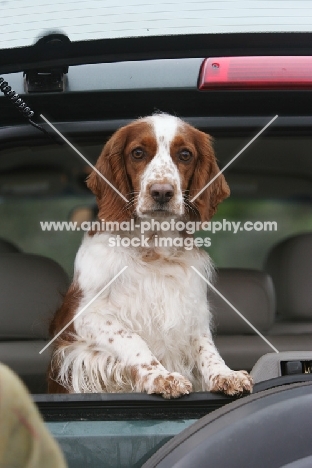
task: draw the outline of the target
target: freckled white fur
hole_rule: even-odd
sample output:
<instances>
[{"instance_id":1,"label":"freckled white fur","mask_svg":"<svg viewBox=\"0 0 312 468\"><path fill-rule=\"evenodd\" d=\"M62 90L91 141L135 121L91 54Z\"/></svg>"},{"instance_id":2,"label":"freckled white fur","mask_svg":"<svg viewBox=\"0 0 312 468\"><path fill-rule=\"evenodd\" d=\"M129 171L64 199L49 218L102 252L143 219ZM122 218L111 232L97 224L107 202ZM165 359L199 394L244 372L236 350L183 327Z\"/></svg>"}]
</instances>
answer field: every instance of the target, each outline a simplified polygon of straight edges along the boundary
<instances>
[{"instance_id":1,"label":"freckled white fur","mask_svg":"<svg viewBox=\"0 0 312 468\"><path fill-rule=\"evenodd\" d=\"M77 372L73 372L73 388L74 392L87 391L101 391L97 375L99 371L103 373L101 377L110 391L132 391L126 370L127 366L148 363L156 357L169 372L179 372L191 381L198 390L204 388L198 375L193 376L198 349L196 342L204 331L210 336L209 327L210 316L207 305L206 285L190 266L194 266L204 274L211 274L210 258L204 252L166 249L159 249L163 257L154 262L146 262L142 257L142 253L138 248L109 247L108 240L112 233L101 233L91 237L86 235L76 258L75 268L77 282L84 294L79 309L83 308L125 265L129 266L116 281L82 314L74 321L77 338L73 344L61 350L63 362L61 380L65 381L70 367L76 366ZM110 362L111 371L117 381L117 385L107 380L107 359L113 356L114 363ZM96 359L92 353L95 349L101 352ZM119 330L125 330L125 337L115 333ZM90 375L95 378L92 383L85 376ZM127 338L127 333L131 333L133 338ZM123 377L128 381L121 385ZM140 358L135 356L141 350ZM98 370L90 372L93 366ZM109 344L109 338L115 340ZM112 322L108 327L107 321Z\"/></svg>"},{"instance_id":2,"label":"freckled white fur","mask_svg":"<svg viewBox=\"0 0 312 468\"><path fill-rule=\"evenodd\" d=\"M144 212L149 210L150 201L149 192L149 188L154 183L168 183L172 185L174 189L174 196L170 203L177 215L182 215L184 212L183 197L181 189L181 182L178 169L170 154L170 146L179 129L184 124L181 120L173 116L165 114L158 114L144 119L150 126L155 137L157 145L157 150L155 156L142 175L141 180L141 191L139 196L136 211L140 217Z\"/></svg>"},{"instance_id":3,"label":"freckled white fur","mask_svg":"<svg viewBox=\"0 0 312 468\"><path fill-rule=\"evenodd\" d=\"M157 250L161 255L158 261L146 262L142 256L142 251L136 248L110 247L108 240L114 233L101 233L91 237L86 235L77 255L75 264L76 280L83 293L83 297L76 315L125 265L129 266L103 294L74 321L76 336L72 344L59 348L54 358L62 363L58 381L72 392L103 392L103 382L107 392L124 392L148 390L132 383L129 368L148 364L155 359L160 362L155 371L155 376L161 373L178 372L192 383L194 391L207 390L213 378L219 374L228 375L232 372L224 363L213 343L210 331L210 315L207 299L206 284L191 267L191 264L211 280L212 269L208 255L202 251L165 248Z\"/></svg>"}]
</instances>

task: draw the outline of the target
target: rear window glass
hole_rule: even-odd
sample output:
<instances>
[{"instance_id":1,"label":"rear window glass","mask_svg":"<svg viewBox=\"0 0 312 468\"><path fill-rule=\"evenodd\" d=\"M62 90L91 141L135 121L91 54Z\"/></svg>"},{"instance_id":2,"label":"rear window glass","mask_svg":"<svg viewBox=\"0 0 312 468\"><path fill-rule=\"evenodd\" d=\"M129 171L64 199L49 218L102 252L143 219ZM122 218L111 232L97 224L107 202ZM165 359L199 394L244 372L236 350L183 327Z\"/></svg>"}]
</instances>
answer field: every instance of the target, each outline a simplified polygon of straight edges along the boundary
<instances>
[{"instance_id":1,"label":"rear window glass","mask_svg":"<svg viewBox=\"0 0 312 468\"><path fill-rule=\"evenodd\" d=\"M12 0L1 2L0 23L1 29L0 48L7 48L31 45L40 37L53 31L61 32L67 35L71 41L77 41L104 38L189 34L252 32L296 32L311 31L312 3L308 0L295 1L291 0L280 1L240 0L182 1L178 0L151 2L143 0L124 0L117 4L112 0L68 1L63 0L38 2L33 0Z\"/></svg>"}]
</instances>

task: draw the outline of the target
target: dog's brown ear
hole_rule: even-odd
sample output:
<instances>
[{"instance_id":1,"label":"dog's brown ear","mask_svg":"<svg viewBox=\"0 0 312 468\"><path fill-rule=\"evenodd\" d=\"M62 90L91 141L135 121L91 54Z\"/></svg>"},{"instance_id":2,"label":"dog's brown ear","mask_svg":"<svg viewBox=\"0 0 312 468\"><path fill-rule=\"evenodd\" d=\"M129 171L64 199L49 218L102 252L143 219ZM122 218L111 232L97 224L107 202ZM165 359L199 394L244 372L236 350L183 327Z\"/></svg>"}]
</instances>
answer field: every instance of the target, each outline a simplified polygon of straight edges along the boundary
<instances>
[{"instance_id":1,"label":"dog's brown ear","mask_svg":"<svg viewBox=\"0 0 312 468\"><path fill-rule=\"evenodd\" d=\"M200 131L196 130L195 142L198 154L196 165L190 187L189 188L189 199L191 200L215 177L217 178L192 202L199 213L201 221L209 221L216 212L218 204L230 195L230 190L226 181L217 164L212 144L212 138L208 135Z\"/></svg>"},{"instance_id":2,"label":"dog's brown ear","mask_svg":"<svg viewBox=\"0 0 312 468\"><path fill-rule=\"evenodd\" d=\"M104 147L101 154L98 159L95 167L104 177L103 179L94 169L87 179L87 187L95 194L99 210L98 217L106 221L115 221L122 222L131 218L131 214L127 208L127 203L125 199L130 199L129 189L123 152L126 140L126 128L121 128L110 138ZM121 198L121 193L125 198ZM115 191L112 186L116 189Z\"/></svg>"}]
</instances>

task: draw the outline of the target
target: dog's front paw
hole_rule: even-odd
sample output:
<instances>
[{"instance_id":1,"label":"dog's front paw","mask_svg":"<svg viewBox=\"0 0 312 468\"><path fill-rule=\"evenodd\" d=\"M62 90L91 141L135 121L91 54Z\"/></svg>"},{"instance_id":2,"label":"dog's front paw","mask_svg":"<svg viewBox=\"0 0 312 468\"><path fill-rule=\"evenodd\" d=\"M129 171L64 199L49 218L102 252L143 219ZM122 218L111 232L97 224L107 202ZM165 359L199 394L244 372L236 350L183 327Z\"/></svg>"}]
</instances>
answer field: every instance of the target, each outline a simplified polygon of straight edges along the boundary
<instances>
[{"instance_id":1,"label":"dog's front paw","mask_svg":"<svg viewBox=\"0 0 312 468\"><path fill-rule=\"evenodd\" d=\"M172 372L174 373L160 374L156 375L150 382L149 388L147 388L147 393L152 394L154 393L159 394L168 399L173 398L177 398L190 393L192 390L192 384L184 377L180 373Z\"/></svg>"},{"instance_id":2,"label":"dog's front paw","mask_svg":"<svg viewBox=\"0 0 312 468\"><path fill-rule=\"evenodd\" d=\"M221 392L231 396L238 395L245 393L251 393L253 386L253 381L251 376L245 371L232 371L227 374L222 374L212 377L210 383L209 390L212 392Z\"/></svg>"}]
</instances>

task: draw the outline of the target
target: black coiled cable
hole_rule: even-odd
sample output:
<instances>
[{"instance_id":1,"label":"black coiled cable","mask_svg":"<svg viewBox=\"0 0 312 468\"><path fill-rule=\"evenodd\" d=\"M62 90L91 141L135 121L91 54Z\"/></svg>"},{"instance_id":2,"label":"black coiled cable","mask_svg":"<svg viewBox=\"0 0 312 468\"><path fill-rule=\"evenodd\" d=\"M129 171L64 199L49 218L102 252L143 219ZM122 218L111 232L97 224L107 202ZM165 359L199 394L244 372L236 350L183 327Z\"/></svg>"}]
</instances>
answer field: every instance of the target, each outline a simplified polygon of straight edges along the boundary
<instances>
[{"instance_id":1,"label":"black coiled cable","mask_svg":"<svg viewBox=\"0 0 312 468\"><path fill-rule=\"evenodd\" d=\"M5 81L3 77L0 77L0 89L8 99L10 99L15 106L27 119L31 119L34 115L34 111L32 111L20 97L8 84L9 83Z\"/></svg>"},{"instance_id":2,"label":"black coiled cable","mask_svg":"<svg viewBox=\"0 0 312 468\"><path fill-rule=\"evenodd\" d=\"M52 137L43 127L35 123L32 119L34 115L34 111L32 111L16 92L10 87L7 81L5 81L3 77L0 77L0 89L3 93L22 114L27 119L30 124L41 131L55 142L60 143L57 139Z\"/></svg>"}]
</instances>

